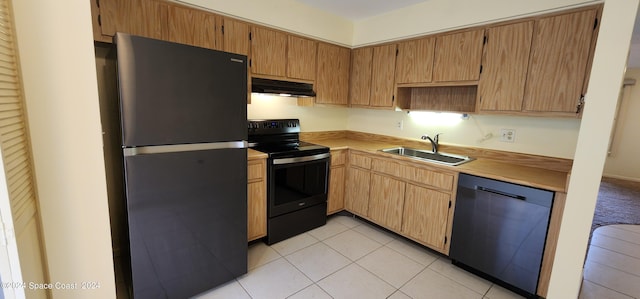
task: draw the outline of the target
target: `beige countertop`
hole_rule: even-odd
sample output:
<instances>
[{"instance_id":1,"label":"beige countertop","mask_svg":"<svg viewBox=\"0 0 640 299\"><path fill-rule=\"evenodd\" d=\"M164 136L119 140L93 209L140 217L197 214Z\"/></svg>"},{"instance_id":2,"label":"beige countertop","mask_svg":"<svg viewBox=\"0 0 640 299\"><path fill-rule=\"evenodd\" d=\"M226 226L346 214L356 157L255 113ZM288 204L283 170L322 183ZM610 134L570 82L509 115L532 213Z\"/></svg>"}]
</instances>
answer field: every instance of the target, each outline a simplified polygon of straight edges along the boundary
<instances>
[{"instance_id":1,"label":"beige countertop","mask_svg":"<svg viewBox=\"0 0 640 299\"><path fill-rule=\"evenodd\" d=\"M535 167L524 166L496 160L479 158L473 161L457 166L450 166L421 161L407 157L400 157L396 155L379 152L382 149L396 147L401 145L374 141L367 141L345 138L329 138L331 139L309 140L311 142L329 147L333 150L350 149L358 150L378 154L387 157L395 158L440 168L448 170L516 183L548 190L559 192L566 192L567 173L565 172L544 169Z\"/></svg>"}]
</instances>

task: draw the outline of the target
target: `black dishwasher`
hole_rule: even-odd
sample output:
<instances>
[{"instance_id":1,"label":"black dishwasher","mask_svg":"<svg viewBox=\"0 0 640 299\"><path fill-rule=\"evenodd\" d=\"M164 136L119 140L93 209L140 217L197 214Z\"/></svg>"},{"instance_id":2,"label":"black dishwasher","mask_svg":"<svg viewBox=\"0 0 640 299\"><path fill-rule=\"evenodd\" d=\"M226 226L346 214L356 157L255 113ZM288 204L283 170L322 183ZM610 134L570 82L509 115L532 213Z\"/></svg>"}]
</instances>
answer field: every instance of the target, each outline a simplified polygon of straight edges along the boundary
<instances>
[{"instance_id":1,"label":"black dishwasher","mask_svg":"<svg viewBox=\"0 0 640 299\"><path fill-rule=\"evenodd\" d=\"M535 297L547 233L554 192L460 173L455 207L450 250L450 257L454 264L470 271L483 274L506 287L529 297Z\"/></svg>"}]
</instances>

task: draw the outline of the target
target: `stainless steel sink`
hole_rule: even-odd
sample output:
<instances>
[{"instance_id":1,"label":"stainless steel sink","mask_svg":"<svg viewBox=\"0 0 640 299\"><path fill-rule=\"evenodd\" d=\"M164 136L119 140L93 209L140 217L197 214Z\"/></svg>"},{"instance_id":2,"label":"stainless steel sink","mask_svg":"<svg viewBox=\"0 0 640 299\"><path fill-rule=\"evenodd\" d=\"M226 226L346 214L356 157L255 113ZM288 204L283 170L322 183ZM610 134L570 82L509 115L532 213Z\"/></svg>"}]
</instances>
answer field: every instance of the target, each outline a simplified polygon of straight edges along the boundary
<instances>
[{"instance_id":1,"label":"stainless steel sink","mask_svg":"<svg viewBox=\"0 0 640 299\"><path fill-rule=\"evenodd\" d=\"M435 153L431 151L415 149L403 147L397 147L395 148L383 149L380 151L387 153L408 157L430 162L452 166L456 166L473 160L475 159L467 156L463 156L439 152Z\"/></svg>"}]
</instances>

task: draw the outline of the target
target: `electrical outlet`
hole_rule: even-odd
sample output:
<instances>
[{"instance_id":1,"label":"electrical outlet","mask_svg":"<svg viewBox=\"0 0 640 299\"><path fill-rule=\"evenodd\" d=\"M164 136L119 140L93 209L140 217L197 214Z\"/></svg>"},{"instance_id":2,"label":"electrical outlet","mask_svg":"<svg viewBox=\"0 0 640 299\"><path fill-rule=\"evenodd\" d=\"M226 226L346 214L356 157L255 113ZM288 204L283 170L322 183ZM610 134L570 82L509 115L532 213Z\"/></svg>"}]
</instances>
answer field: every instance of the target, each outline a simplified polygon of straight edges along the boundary
<instances>
[{"instance_id":1,"label":"electrical outlet","mask_svg":"<svg viewBox=\"0 0 640 299\"><path fill-rule=\"evenodd\" d=\"M513 143L515 140L515 136L516 132L515 129L501 129L501 137L500 141L502 142L506 142Z\"/></svg>"},{"instance_id":2,"label":"electrical outlet","mask_svg":"<svg viewBox=\"0 0 640 299\"><path fill-rule=\"evenodd\" d=\"M403 128L403 120L398 121L396 123L396 127L398 130L402 130Z\"/></svg>"}]
</instances>

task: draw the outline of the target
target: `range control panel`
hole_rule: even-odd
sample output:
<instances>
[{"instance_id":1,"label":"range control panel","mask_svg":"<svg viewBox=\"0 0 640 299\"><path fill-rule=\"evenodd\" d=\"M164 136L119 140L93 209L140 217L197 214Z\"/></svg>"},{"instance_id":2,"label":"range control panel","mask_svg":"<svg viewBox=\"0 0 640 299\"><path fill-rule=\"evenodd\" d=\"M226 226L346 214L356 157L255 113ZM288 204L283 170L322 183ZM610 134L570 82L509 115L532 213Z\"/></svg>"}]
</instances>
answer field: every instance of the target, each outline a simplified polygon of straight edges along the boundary
<instances>
[{"instance_id":1,"label":"range control panel","mask_svg":"<svg viewBox=\"0 0 640 299\"><path fill-rule=\"evenodd\" d=\"M248 134L251 135L273 134L300 133L300 124L299 119L274 119L272 120L248 120Z\"/></svg>"}]
</instances>

